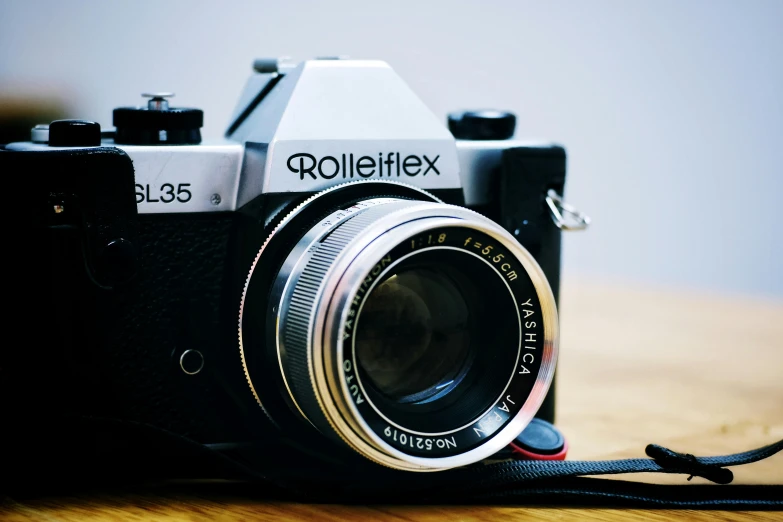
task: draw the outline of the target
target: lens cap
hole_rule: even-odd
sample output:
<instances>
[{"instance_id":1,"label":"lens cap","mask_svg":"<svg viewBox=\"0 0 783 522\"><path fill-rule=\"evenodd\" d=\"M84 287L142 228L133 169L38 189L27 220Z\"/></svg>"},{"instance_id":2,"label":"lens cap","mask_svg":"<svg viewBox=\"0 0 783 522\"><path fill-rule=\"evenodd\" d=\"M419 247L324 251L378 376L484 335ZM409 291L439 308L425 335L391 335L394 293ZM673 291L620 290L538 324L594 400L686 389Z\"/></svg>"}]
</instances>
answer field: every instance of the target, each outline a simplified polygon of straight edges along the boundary
<instances>
[{"instance_id":1,"label":"lens cap","mask_svg":"<svg viewBox=\"0 0 783 522\"><path fill-rule=\"evenodd\" d=\"M514 458L528 460L565 460L568 447L564 436L555 426L538 418L534 418L521 434L510 444Z\"/></svg>"}]
</instances>

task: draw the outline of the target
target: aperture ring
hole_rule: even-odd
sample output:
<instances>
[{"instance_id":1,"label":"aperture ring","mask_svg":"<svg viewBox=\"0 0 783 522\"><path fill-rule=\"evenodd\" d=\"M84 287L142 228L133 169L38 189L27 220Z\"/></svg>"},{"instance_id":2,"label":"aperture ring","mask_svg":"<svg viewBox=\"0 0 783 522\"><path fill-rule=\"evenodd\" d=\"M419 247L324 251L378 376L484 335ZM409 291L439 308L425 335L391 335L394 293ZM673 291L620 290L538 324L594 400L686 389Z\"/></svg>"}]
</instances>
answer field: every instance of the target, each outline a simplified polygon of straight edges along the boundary
<instances>
[{"instance_id":1,"label":"aperture ring","mask_svg":"<svg viewBox=\"0 0 783 522\"><path fill-rule=\"evenodd\" d=\"M280 304L279 342L278 346L286 382L290 388L291 398L307 419L323 433L329 435L333 433L320 405L312 383L313 364L319 364L312 360L312 352L309 348L313 336L319 333L312 331L314 310L321 288L334 261L359 234L383 216L422 203L417 201L390 199L383 203L369 208L356 214L326 233L326 237L315 243L299 262L298 278L290 283L294 285L292 293L284 292ZM323 222L330 223L328 218Z\"/></svg>"}]
</instances>

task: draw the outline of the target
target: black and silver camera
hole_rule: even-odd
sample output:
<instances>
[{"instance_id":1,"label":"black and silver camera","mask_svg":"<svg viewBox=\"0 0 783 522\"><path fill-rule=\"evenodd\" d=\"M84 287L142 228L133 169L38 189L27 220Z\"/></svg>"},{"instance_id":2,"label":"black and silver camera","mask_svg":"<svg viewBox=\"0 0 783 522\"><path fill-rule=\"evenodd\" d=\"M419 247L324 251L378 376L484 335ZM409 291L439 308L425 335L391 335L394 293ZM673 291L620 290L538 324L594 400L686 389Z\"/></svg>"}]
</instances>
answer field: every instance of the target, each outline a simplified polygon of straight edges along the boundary
<instances>
[{"instance_id":1,"label":"black and silver camera","mask_svg":"<svg viewBox=\"0 0 783 522\"><path fill-rule=\"evenodd\" d=\"M257 62L222 141L201 143L202 110L170 107L166 94L152 94L146 107L124 107L114 110L114 132L103 132L94 121L65 120L34 128L32 141L6 145L0 152L0 167L26 203L16 217L28 238L18 256L25 289L18 298L20 330L31 332L26 349L4 350L0 389L8 419L36 419L49 424L48 438L61 439L60 426L75 419L107 420L155 430L214 450L241 453L276 440L283 447L340 460L370 461L403 471L441 470L478 462L506 448L535 417L554 420L553 383L558 347L557 291L559 286L561 229L585 227L587 219L562 202L567 159L561 146L513 141L515 116L498 110L451 114L447 129L384 62L328 59L298 63Z\"/></svg>"}]
</instances>

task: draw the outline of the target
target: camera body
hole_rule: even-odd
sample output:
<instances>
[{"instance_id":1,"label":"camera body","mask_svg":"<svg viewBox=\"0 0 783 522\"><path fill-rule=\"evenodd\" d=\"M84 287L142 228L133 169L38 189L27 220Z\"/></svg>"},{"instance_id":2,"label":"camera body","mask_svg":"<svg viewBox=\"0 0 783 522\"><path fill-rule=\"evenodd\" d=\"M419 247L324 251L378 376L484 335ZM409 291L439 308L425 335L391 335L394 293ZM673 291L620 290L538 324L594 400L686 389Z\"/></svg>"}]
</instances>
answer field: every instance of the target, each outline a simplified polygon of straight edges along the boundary
<instances>
[{"instance_id":1,"label":"camera body","mask_svg":"<svg viewBox=\"0 0 783 522\"><path fill-rule=\"evenodd\" d=\"M18 212L27 238L18 269L27 283L19 299L21 327L32 333L27 349L4 351L0 389L9 418L105 418L152 426L213 448L262 440L287 439L296 447L318 447L320 452L347 456L325 441L308 423L274 410L297 409L287 399L269 407L256 389L272 386L274 369L262 369L253 380L238 346L243 342L242 305L258 259L270 273L285 267L284 254L308 228L332 215L334 205L314 209L326 199L342 198L339 207L343 210L370 197L417 199L465 207L495 222L517 240L538 263L556 299L559 288L561 229L555 217L565 183L566 155L559 145L513 141L513 115L489 111L451 115L448 131L384 62L312 59L295 65L259 61L242 94L223 141L200 143L201 111L169 108L164 96L153 96L147 107L115 110L115 134L104 133L92 122L62 121L34 130L32 142L8 144L0 152L0 166L28 201ZM309 212L286 247L269 241L274 231L299 215ZM536 415L551 422L554 418L554 386L550 388ZM275 289L265 287L256 300L267 302Z\"/></svg>"}]
</instances>

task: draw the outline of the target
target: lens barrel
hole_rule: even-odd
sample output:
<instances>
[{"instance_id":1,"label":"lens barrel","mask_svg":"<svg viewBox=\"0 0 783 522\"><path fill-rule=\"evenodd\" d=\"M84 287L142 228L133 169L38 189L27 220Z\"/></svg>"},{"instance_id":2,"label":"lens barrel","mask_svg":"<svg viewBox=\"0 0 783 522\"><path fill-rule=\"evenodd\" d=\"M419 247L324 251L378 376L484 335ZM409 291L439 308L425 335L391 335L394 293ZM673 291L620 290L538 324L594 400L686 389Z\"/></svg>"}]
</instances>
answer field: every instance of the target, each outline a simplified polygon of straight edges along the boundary
<instances>
[{"instance_id":1,"label":"lens barrel","mask_svg":"<svg viewBox=\"0 0 783 522\"><path fill-rule=\"evenodd\" d=\"M335 210L308 228L289 251L270 283L265 315L247 308L252 279L265 259L261 251L250 275L240 311L240 346L249 384L263 407L270 392L259 392L260 384L276 372L279 391L290 409L313 425L318 431L378 463L401 470L433 471L469 464L490 456L510 443L530 421L543 401L553 376L557 354L557 317L553 295L540 268L531 255L497 224L467 209L436 202L387 197L371 197ZM243 332L259 321L265 323L264 347ZM267 351L263 364L248 364L249 351ZM286 232L284 223L276 233Z\"/></svg>"}]
</instances>

